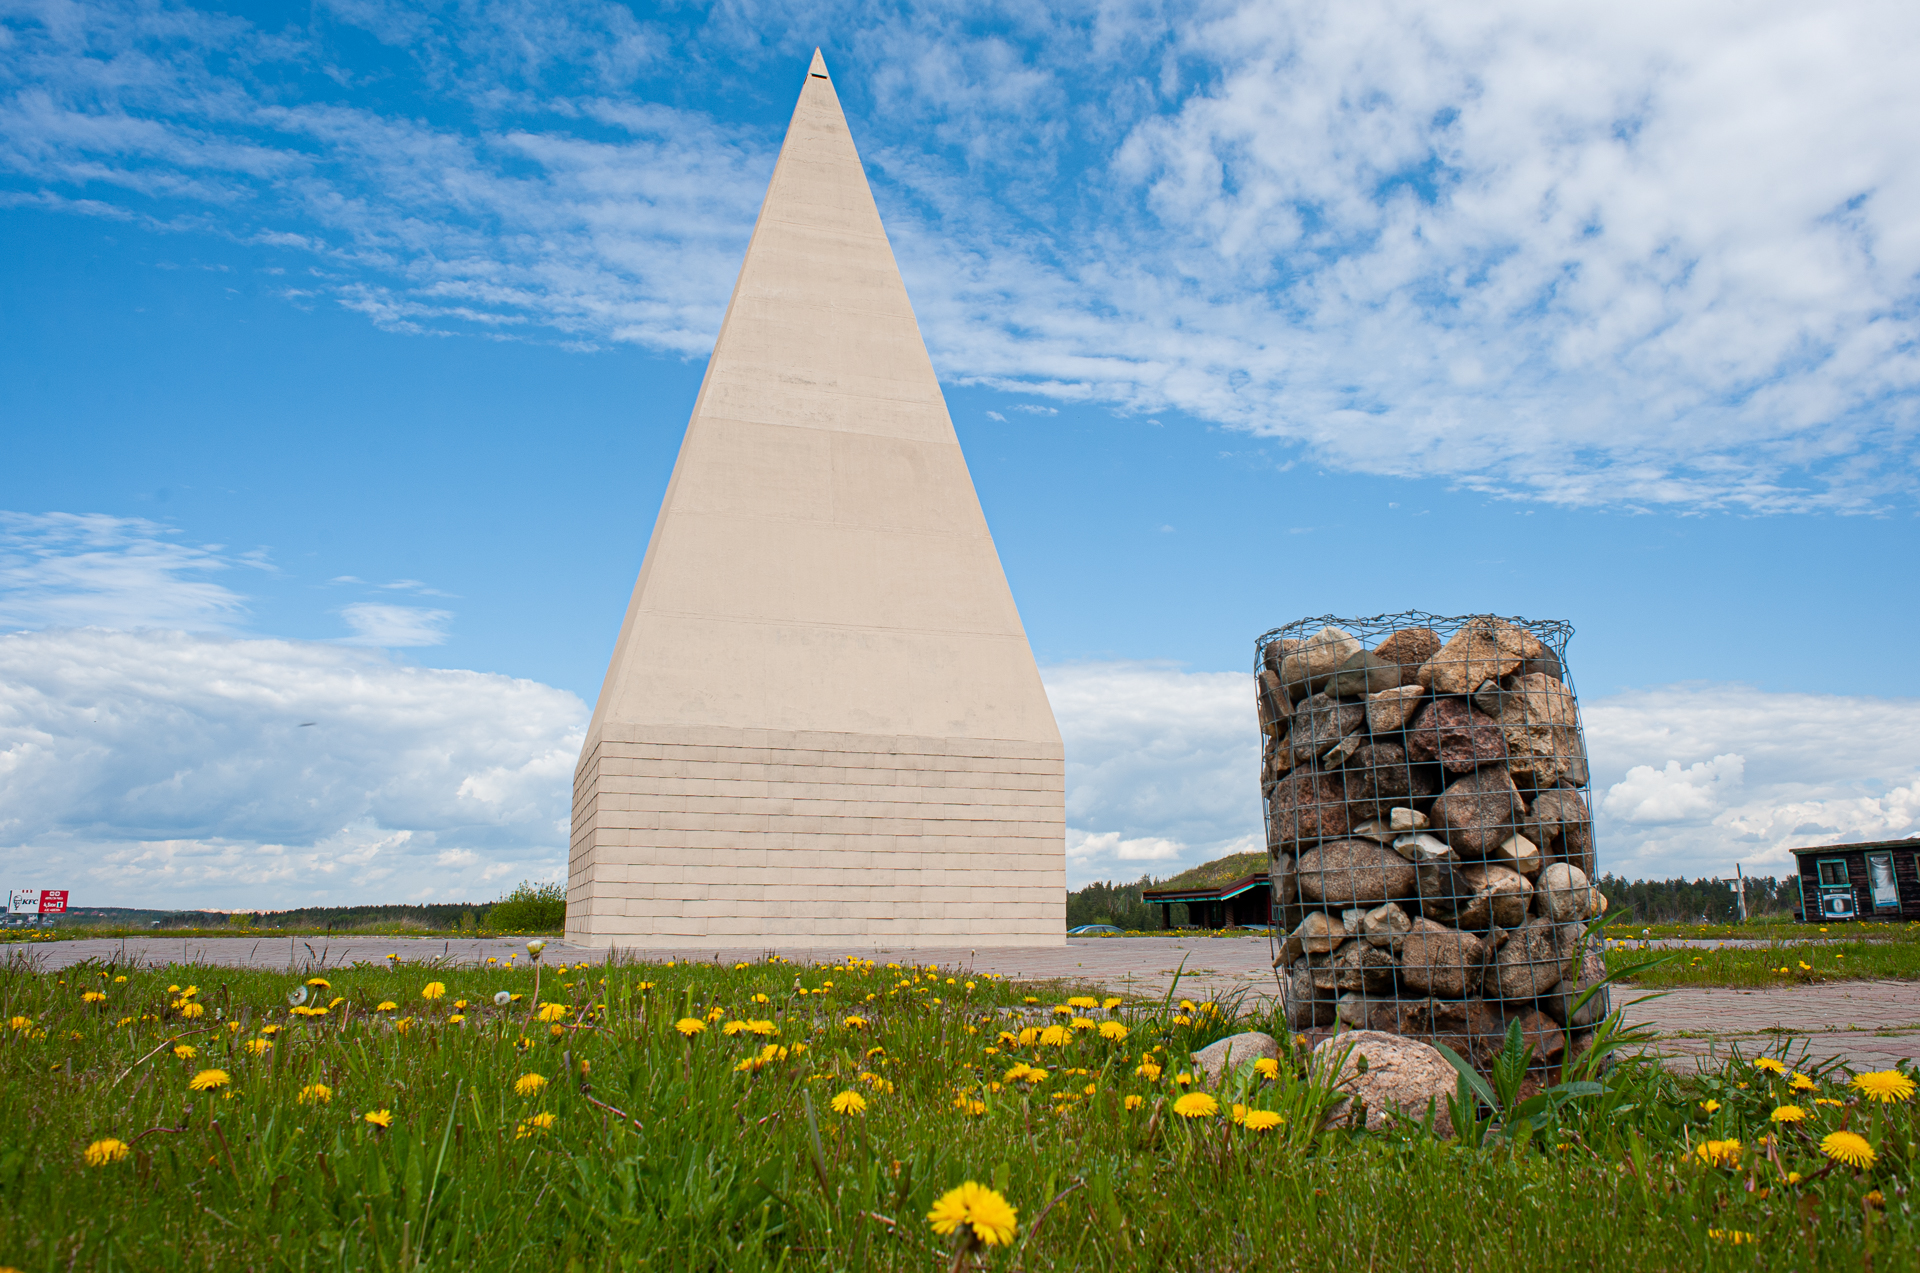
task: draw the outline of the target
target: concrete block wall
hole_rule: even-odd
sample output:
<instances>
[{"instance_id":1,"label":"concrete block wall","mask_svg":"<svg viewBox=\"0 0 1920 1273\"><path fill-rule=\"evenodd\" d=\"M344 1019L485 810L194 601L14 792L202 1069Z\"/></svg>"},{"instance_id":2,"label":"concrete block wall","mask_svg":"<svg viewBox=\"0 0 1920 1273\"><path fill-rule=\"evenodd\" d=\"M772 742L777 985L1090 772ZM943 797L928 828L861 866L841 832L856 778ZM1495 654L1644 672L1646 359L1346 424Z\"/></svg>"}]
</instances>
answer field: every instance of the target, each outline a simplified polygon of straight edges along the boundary
<instances>
[{"instance_id":1,"label":"concrete block wall","mask_svg":"<svg viewBox=\"0 0 1920 1273\"><path fill-rule=\"evenodd\" d=\"M832 946L869 941L897 945L1059 945L1064 927L1064 760L1057 747L1028 742L689 726L612 726L589 746L576 773L567 939L590 944Z\"/></svg>"}]
</instances>

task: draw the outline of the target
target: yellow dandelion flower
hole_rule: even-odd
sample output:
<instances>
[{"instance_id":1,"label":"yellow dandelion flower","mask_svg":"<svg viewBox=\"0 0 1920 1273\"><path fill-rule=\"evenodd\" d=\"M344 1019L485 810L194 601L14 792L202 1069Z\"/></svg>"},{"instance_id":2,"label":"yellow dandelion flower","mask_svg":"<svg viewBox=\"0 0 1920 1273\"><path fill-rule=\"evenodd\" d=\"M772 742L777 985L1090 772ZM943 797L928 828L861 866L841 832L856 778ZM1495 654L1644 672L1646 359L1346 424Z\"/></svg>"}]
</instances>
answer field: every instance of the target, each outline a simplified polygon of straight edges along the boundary
<instances>
[{"instance_id":1,"label":"yellow dandelion flower","mask_svg":"<svg viewBox=\"0 0 1920 1273\"><path fill-rule=\"evenodd\" d=\"M1127 1027L1119 1021L1110 1020L1100 1023L1097 1031L1103 1039L1112 1042L1124 1042L1130 1033Z\"/></svg>"},{"instance_id":2,"label":"yellow dandelion flower","mask_svg":"<svg viewBox=\"0 0 1920 1273\"><path fill-rule=\"evenodd\" d=\"M1096 1024L1093 1020L1083 1017L1075 1017L1068 1023L1071 1030L1078 1031L1090 1031L1096 1029Z\"/></svg>"},{"instance_id":3,"label":"yellow dandelion flower","mask_svg":"<svg viewBox=\"0 0 1920 1273\"><path fill-rule=\"evenodd\" d=\"M1119 997L1109 997L1102 1001L1101 1007L1105 1010L1111 1012L1122 1006L1123 1000Z\"/></svg>"},{"instance_id":4,"label":"yellow dandelion flower","mask_svg":"<svg viewBox=\"0 0 1920 1273\"><path fill-rule=\"evenodd\" d=\"M544 1023L551 1023L564 1019L568 1014L569 1009L566 1005L558 1003L548 1003L540 1006L536 1014L537 1020Z\"/></svg>"},{"instance_id":5,"label":"yellow dandelion flower","mask_svg":"<svg viewBox=\"0 0 1920 1273\"><path fill-rule=\"evenodd\" d=\"M330 982L320 977L314 977L307 980L305 984L309 986L317 987L330 992L332 988ZM191 994L197 992L197 987L190 986L184 993Z\"/></svg>"},{"instance_id":6,"label":"yellow dandelion flower","mask_svg":"<svg viewBox=\"0 0 1920 1273\"><path fill-rule=\"evenodd\" d=\"M548 1085L548 1081L544 1076L537 1073L526 1073L516 1079L513 1086L516 1094L523 1097L535 1095Z\"/></svg>"},{"instance_id":7,"label":"yellow dandelion flower","mask_svg":"<svg viewBox=\"0 0 1920 1273\"><path fill-rule=\"evenodd\" d=\"M706 1020L710 1022L718 1021L725 1017L725 1010L717 1006L715 1006L706 1013Z\"/></svg>"},{"instance_id":8,"label":"yellow dandelion flower","mask_svg":"<svg viewBox=\"0 0 1920 1273\"><path fill-rule=\"evenodd\" d=\"M686 1017L677 1021L674 1027L678 1032L689 1039L707 1029L706 1023L698 1018Z\"/></svg>"},{"instance_id":9,"label":"yellow dandelion flower","mask_svg":"<svg viewBox=\"0 0 1920 1273\"><path fill-rule=\"evenodd\" d=\"M1254 1062L1254 1071L1260 1076L1269 1080L1277 1080L1279 1073L1279 1062L1273 1058L1260 1058Z\"/></svg>"},{"instance_id":10,"label":"yellow dandelion flower","mask_svg":"<svg viewBox=\"0 0 1920 1273\"><path fill-rule=\"evenodd\" d=\"M1897 1069L1857 1074L1851 1081L1851 1086L1871 1100L1887 1103L1906 1101L1914 1095L1916 1088L1914 1080Z\"/></svg>"},{"instance_id":11,"label":"yellow dandelion flower","mask_svg":"<svg viewBox=\"0 0 1920 1273\"><path fill-rule=\"evenodd\" d=\"M830 1100L830 1107L834 1113L844 1115L865 1113L867 1106L866 1099L854 1089L845 1089Z\"/></svg>"},{"instance_id":12,"label":"yellow dandelion flower","mask_svg":"<svg viewBox=\"0 0 1920 1273\"><path fill-rule=\"evenodd\" d=\"M197 1053L197 1046L189 1044L178 1044L172 1050L173 1055L180 1059L192 1059Z\"/></svg>"},{"instance_id":13,"label":"yellow dandelion flower","mask_svg":"<svg viewBox=\"0 0 1920 1273\"><path fill-rule=\"evenodd\" d=\"M1097 1008L1099 1004L1096 998L1084 996L1069 997L1066 1002L1069 1007L1090 1010Z\"/></svg>"},{"instance_id":14,"label":"yellow dandelion flower","mask_svg":"<svg viewBox=\"0 0 1920 1273\"><path fill-rule=\"evenodd\" d=\"M1773 1110L1769 1117L1771 1122L1790 1124L1804 1121L1807 1117L1806 1111L1796 1105L1784 1105Z\"/></svg>"},{"instance_id":15,"label":"yellow dandelion flower","mask_svg":"<svg viewBox=\"0 0 1920 1273\"><path fill-rule=\"evenodd\" d=\"M1144 1103L1144 1098L1136 1094L1125 1096L1123 1103L1124 1110L1132 1111L1141 1107Z\"/></svg>"},{"instance_id":16,"label":"yellow dandelion flower","mask_svg":"<svg viewBox=\"0 0 1920 1273\"><path fill-rule=\"evenodd\" d=\"M1711 1099L1702 1103L1702 1108L1706 1113L1711 1114L1717 1111L1722 1107L1720 1102Z\"/></svg>"},{"instance_id":17,"label":"yellow dandelion flower","mask_svg":"<svg viewBox=\"0 0 1920 1273\"><path fill-rule=\"evenodd\" d=\"M259 1034L263 1036L270 1037L280 1032L282 1028L278 1025L265 1025L259 1028Z\"/></svg>"},{"instance_id":18,"label":"yellow dandelion flower","mask_svg":"<svg viewBox=\"0 0 1920 1273\"><path fill-rule=\"evenodd\" d=\"M106 1001L107 996L104 992L94 991L87 991L82 997L84 1002L91 1003L102 1003Z\"/></svg>"},{"instance_id":19,"label":"yellow dandelion flower","mask_svg":"<svg viewBox=\"0 0 1920 1273\"><path fill-rule=\"evenodd\" d=\"M301 1104L324 1104L330 1102L333 1094L332 1089L324 1083L314 1083L302 1087L297 1096L297 1102Z\"/></svg>"},{"instance_id":20,"label":"yellow dandelion flower","mask_svg":"<svg viewBox=\"0 0 1920 1273\"><path fill-rule=\"evenodd\" d=\"M197 1073L189 1082L190 1089L197 1091L213 1090L227 1086L231 1081L228 1072L220 1069L206 1069Z\"/></svg>"},{"instance_id":21,"label":"yellow dandelion flower","mask_svg":"<svg viewBox=\"0 0 1920 1273\"><path fill-rule=\"evenodd\" d=\"M1742 1146L1740 1141L1736 1139L1709 1140L1697 1147L1696 1154L1703 1163L1710 1166L1736 1166L1740 1159Z\"/></svg>"},{"instance_id":22,"label":"yellow dandelion flower","mask_svg":"<svg viewBox=\"0 0 1920 1273\"><path fill-rule=\"evenodd\" d=\"M393 1116L390 1110L381 1109L367 1112L363 1117L365 1122L383 1129L391 1128Z\"/></svg>"},{"instance_id":23,"label":"yellow dandelion flower","mask_svg":"<svg viewBox=\"0 0 1920 1273\"><path fill-rule=\"evenodd\" d=\"M1814 1099L1813 1103L1816 1105L1834 1107L1844 1107L1845 1102L1841 1100L1830 1098L1820 1097Z\"/></svg>"},{"instance_id":24,"label":"yellow dandelion flower","mask_svg":"<svg viewBox=\"0 0 1920 1273\"><path fill-rule=\"evenodd\" d=\"M443 982L434 981L426 984L421 991L421 998L431 1001L439 1000L445 996L447 989Z\"/></svg>"},{"instance_id":25,"label":"yellow dandelion flower","mask_svg":"<svg viewBox=\"0 0 1920 1273\"><path fill-rule=\"evenodd\" d=\"M189 1002L185 1004L179 1010L182 1016L191 1019L198 1019L204 1015L205 1010L203 1005Z\"/></svg>"},{"instance_id":26,"label":"yellow dandelion flower","mask_svg":"<svg viewBox=\"0 0 1920 1273\"><path fill-rule=\"evenodd\" d=\"M1135 1069L1136 1076L1142 1077L1151 1082L1157 1081L1162 1073L1162 1067L1151 1061L1145 1061Z\"/></svg>"},{"instance_id":27,"label":"yellow dandelion flower","mask_svg":"<svg viewBox=\"0 0 1920 1273\"><path fill-rule=\"evenodd\" d=\"M1790 1089L1797 1091L1810 1091L1817 1090L1818 1085L1814 1080L1804 1074L1794 1073L1791 1078L1789 1084Z\"/></svg>"},{"instance_id":28,"label":"yellow dandelion flower","mask_svg":"<svg viewBox=\"0 0 1920 1273\"><path fill-rule=\"evenodd\" d=\"M771 1002L770 997L764 993L756 993L752 998L752 1002L759 1004L766 1004Z\"/></svg>"},{"instance_id":29,"label":"yellow dandelion flower","mask_svg":"<svg viewBox=\"0 0 1920 1273\"><path fill-rule=\"evenodd\" d=\"M1193 1081L1193 1077L1190 1073L1182 1072L1175 1076L1174 1082L1183 1088L1191 1085Z\"/></svg>"},{"instance_id":30,"label":"yellow dandelion flower","mask_svg":"<svg viewBox=\"0 0 1920 1273\"><path fill-rule=\"evenodd\" d=\"M942 1195L927 1214L927 1218L936 1235L946 1236L964 1228L970 1235L972 1243L989 1246L1010 1245L1018 1232L1017 1211L1001 1194L974 1181L968 1181Z\"/></svg>"},{"instance_id":31,"label":"yellow dandelion flower","mask_svg":"<svg viewBox=\"0 0 1920 1273\"><path fill-rule=\"evenodd\" d=\"M1803 1177L1798 1171L1789 1171L1787 1175L1787 1183L1790 1185L1796 1185L1800 1183Z\"/></svg>"},{"instance_id":32,"label":"yellow dandelion flower","mask_svg":"<svg viewBox=\"0 0 1920 1273\"><path fill-rule=\"evenodd\" d=\"M448 1018L448 1024L458 1024L462 1022L466 1019L465 1015L461 1013L453 1013Z\"/></svg>"},{"instance_id":33,"label":"yellow dandelion flower","mask_svg":"<svg viewBox=\"0 0 1920 1273\"><path fill-rule=\"evenodd\" d=\"M864 1030L868 1023L865 1018L855 1015L851 1015L843 1018L843 1025L847 1028L857 1030Z\"/></svg>"},{"instance_id":34,"label":"yellow dandelion flower","mask_svg":"<svg viewBox=\"0 0 1920 1273\"><path fill-rule=\"evenodd\" d=\"M376 1012L388 1012L397 1011L398 1006L396 1001L386 1000L378 1004L376 1008Z\"/></svg>"},{"instance_id":35,"label":"yellow dandelion flower","mask_svg":"<svg viewBox=\"0 0 1920 1273\"><path fill-rule=\"evenodd\" d=\"M1787 1073L1787 1067L1775 1058L1764 1057L1754 1060L1753 1067L1767 1073L1777 1075L1783 1075Z\"/></svg>"},{"instance_id":36,"label":"yellow dandelion flower","mask_svg":"<svg viewBox=\"0 0 1920 1273\"><path fill-rule=\"evenodd\" d=\"M32 1020L25 1016L17 1015L10 1018L8 1022L8 1028L15 1030L23 1030L31 1028L33 1024Z\"/></svg>"},{"instance_id":37,"label":"yellow dandelion flower","mask_svg":"<svg viewBox=\"0 0 1920 1273\"><path fill-rule=\"evenodd\" d=\"M1040 1032L1038 1042L1043 1046L1065 1047L1071 1040L1071 1031L1066 1027L1057 1024L1048 1026Z\"/></svg>"},{"instance_id":38,"label":"yellow dandelion flower","mask_svg":"<svg viewBox=\"0 0 1920 1273\"><path fill-rule=\"evenodd\" d=\"M126 975L118 975L113 978L114 984L122 984L126 983L127 979Z\"/></svg>"},{"instance_id":39,"label":"yellow dandelion flower","mask_svg":"<svg viewBox=\"0 0 1920 1273\"><path fill-rule=\"evenodd\" d=\"M1175 1015L1172 1019L1174 1025L1187 1026L1192 1024L1192 1018L1188 1015L1183 1013Z\"/></svg>"},{"instance_id":40,"label":"yellow dandelion flower","mask_svg":"<svg viewBox=\"0 0 1920 1273\"><path fill-rule=\"evenodd\" d=\"M544 1130L550 1129L556 1121L557 1117L555 1113L543 1111L530 1116L524 1121L527 1126Z\"/></svg>"},{"instance_id":41,"label":"yellow dandelion flower","mask_svg":"<svg viewBox=\"0 0 1920 1273\"><path fill-rule=\"evenodd\" d=\"M724 1036L731 1037L747 1030L746 1022L742 1020L730 1020L721 1028Z\"/></svg>"},{"instance_id":42,"label":"yellow dandelion flower","mask_svg":"<svg viewBox=\"0 0 1920 1273\"><path fill-rule=\"evenodd\" d=\"M1284 1121L1281 1115L1273 1111L1254 1109L1247 1112L1243 1121L1247 1131L1260 1132L1272 1130L1282 1125Z\"/></svg>"},{"instance_id":43,"label":"yellow dandelion flower","mask_svg":"<svg viewBox=\"0 0 1920 1273\"><path fill-rule=\"evenodd\" d=\"M124 1160L130 1154L130 1147L124 1142L115 1138L105 1138L92 1143L83 1152L83 1160L88 1167L100 1167Z\"/></svg>"},{"instance_id":44,"label":"yellow dandelion flower","mask_svg":"<svg viewBox=\"0 0 1920 1273\"><path fill-rule=\"evenodd\" d=\"M987 1107L985 1102L963 1094L956 1097L954 1104L957 1109L970 1116L976 1116L983 1115L986 1111Z\"/></svg>"},{"instance_id":45,"label":"yellow dandelion flower","mask_svg":"<svg viewBox=\"0 0 1920 1273\"><path fill-rule=\"evenodd\" d=\"M1727 1229L1709 1229L1707 1233L1710 1239L1726 1242L1733 1245L1751 1244L1757 1242L1757 1235L1751 1232Z\"/></svg>"},{"instance_id":46,"label":"yellow dandelion flower","mask_svg":"<svg viewBox=\"0 0 1920 1273\"><path fill-rule=\"evenodd\" d=\"M1188 1119L1211 1117L1218 1114L1220 1106L1215 1098L1205 1092L1190 1092L1178 1098L1172 1106L1175 1114Z\"/></svg>"},{"instance_id":47,"label":"yellow dandelion flower","mask_svg":"<svg viewBox=\"0 0 1920 1273\"><path fill-rule=\"evenodd\" d=\"M772 1020L748 1020L745 1025L748 1032L760 1037L766 1037L775 1036L780 1032Z\"/></svg>"},{"instance_id":48,"label":"yellow dandelion flower","mask_svg":"<svg viewBox=\"0 0 1920 1273\"><path fill-rule=\"evenodd\" d=\"M1865 1138L1854 1132L1841 1130L1830 1133L1820 1143L1821 1152L1829 1158L1846 1165L1861 1169L1870 1168L1878 1156Z\"/></svg>"},{"instance_id":49,"label":"yellow dandelion flower","mask_svg":"<svg viewBox=\"0 0 1920 1273\"><path fill-rule=\"evenodd\" d=\"M1232 1122L1237 1125L1243 1124L1247 1116L1249 1107L1243 1103L1235 1103L1231 1106L1230 1113Z\"/></svg>"},{"instance_id":50,"label":"yellow dandelion flower","mask_svg":"<svg viewBox=\"0 0 1920 1273\"><path fill-rule=\"evenodd\" d=\"M243 1047L245 1051L254 1056L260 1056L269 1051L273 1045L269 1040L255 1038L244 1042Z\"/></svg>"}]
</instances>

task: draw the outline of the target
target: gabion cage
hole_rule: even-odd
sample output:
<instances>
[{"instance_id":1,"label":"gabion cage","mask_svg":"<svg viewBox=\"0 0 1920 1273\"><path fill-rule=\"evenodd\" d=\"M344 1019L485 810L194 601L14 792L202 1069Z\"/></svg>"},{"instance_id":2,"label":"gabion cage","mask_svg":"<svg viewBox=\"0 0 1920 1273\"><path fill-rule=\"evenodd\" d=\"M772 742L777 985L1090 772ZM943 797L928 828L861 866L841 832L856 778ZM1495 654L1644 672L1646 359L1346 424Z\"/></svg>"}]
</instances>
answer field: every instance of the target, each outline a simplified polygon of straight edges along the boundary
<instances>
[{"instance_id":1,"label":"gabion cage","mask_svg":"<svg viewBox=\"0 0 1920 1273\"><path fill-rule=\"evenodd\" d=\"M1596 887L1588 765L1566 654L1570 625L1484 615L1449 617L1412 612L1361 619L1307 618L1264 633L1256 642L1257 695L1263 742L1262 782L1272 885L1276 972L1290 1027L1315 1042L1337 1028L1378 1030L1445 1043L1483 1069L1499 1053L1514 1020L1543 1064L1580 1050L1609 1008L1604 988L1573 1013L1579 994L1604 978L1604 960L1586 937L1587 923L1606 906Z\"/></svg>"}]
</instances>

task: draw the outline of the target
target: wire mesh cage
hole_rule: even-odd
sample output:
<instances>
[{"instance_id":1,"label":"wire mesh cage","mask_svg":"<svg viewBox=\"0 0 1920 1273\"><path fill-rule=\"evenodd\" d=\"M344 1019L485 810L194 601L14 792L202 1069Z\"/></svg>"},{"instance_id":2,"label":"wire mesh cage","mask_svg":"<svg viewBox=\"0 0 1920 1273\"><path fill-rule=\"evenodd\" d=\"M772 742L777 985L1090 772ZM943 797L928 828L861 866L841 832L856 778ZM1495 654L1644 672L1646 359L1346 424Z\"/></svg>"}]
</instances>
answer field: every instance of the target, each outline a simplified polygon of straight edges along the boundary
<instances>
[{"instance_id":1,"label":"wire mesh cage","mask_svg":"<svg viewBox=\"0 0 1920 1273\"><path fill-rule=\"evenodd\" d=\"M1313 1043L1337 1029L1372 1029L1445 1043L1483 1069L1491 1063L1516 1020L1540 1064L1580 1051L1609 1008L1604 988L1575 1009L1580 993L1604 979L1604 960L1586 936L1587 922L1606 908L1597 888L1587 758L1565 650L1573 630L1566 623L1480 615L1448 617L1411 612L1360 619L1306 618L1267 632L1256 641L1256 678L1278 978L1289 1026Z\"/></svg>"}]
</instances>

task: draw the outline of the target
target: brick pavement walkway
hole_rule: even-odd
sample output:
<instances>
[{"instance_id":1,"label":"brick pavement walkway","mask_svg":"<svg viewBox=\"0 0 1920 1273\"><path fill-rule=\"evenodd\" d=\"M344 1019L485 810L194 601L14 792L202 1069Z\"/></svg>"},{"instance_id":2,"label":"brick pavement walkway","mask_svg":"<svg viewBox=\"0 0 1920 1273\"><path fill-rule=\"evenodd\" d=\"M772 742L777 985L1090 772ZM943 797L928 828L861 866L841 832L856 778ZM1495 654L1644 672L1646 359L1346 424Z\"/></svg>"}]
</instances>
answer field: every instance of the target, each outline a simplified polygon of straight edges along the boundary
<instances>
[{"instance_id":1,"label":"brick pavement walkway","mask_svg":"<svg viewBox=\"0 0 1920 1273\"><path fill-rule=\"evenodd\" d=\"M1680 988L1628 1008L1629 1019L1658 1030L1657 1049L1680 1066L1714 1048L1738 1047L1747 1056L1785 1044L1816 1059L1844 1057L1856 1068L1885 1068L1900 1058L1920 1059L1920 982L1866 981L1754 990ZM1238 994L1264 1000L1277 992L1266 938L1149 937L1069 940L1063 946L1043 948L915 948L880 945L809 949L740 948L717 950L622 948L621 959L738 962L776 953L798 962L829 962L851 955L887 962L938 964L1017 979L1081 981L1127 995L1163 996L1178 977L1181 996L1222 1001ZM9 956L52 970L90 959L152 964L189 963L303 971L384 962L389 954L468 967L513 955L525 963L523 940L361 937L326 939L138 937L11 946ZM545 960L604 960L608 952L550 941ZM1618 1003L1641 997L1627 989Z\"/></svg>"}]
</instances>

